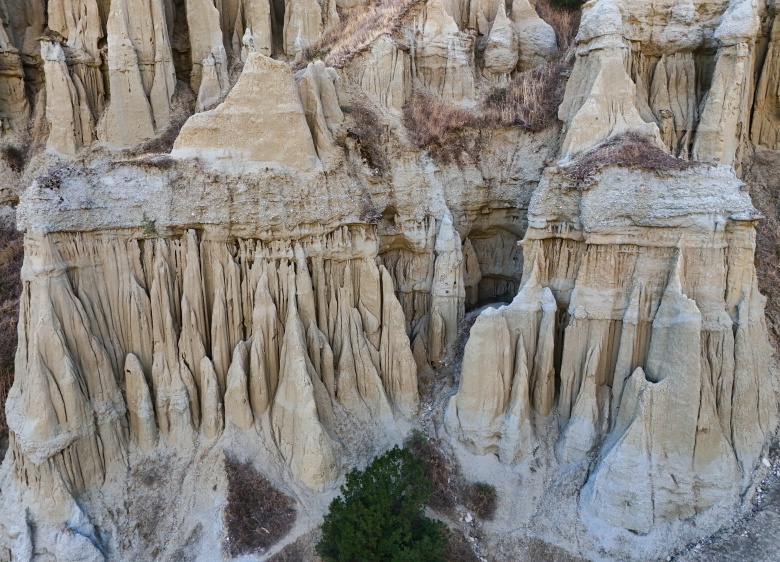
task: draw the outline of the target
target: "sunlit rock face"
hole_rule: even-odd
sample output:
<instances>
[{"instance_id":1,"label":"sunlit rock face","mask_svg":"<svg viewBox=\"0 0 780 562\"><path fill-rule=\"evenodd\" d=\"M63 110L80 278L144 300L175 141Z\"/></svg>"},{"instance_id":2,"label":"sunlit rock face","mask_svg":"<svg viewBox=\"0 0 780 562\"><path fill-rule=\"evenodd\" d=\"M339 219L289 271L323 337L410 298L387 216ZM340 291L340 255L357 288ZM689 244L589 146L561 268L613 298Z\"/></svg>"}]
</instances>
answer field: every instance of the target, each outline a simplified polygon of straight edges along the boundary
<instances>
[{"instance_id":1,"label":"sunlit rock face","mask_svg":"<svg viewBox=\"0 0 780 562\"><path fill-rule=\"evenodd\" d=\"M226 457L249 462L298 506L295 528L268 555L316 530L346 474L420 429L461 466L467 480L492 482L500 493L495 521L483 524L480 549L493 559L514 559L528 540L545 541L587 558L653 560L714 532L748 508L763 470L762 457L778 422L777 380L754 260L759 214L741 177L753 154L780 151L777 2L590 0L571 45L539 1L197 0L0 0L0 204L11 204L25 243L15 377L6 405L10 441L0 472L0 558L62 560L218 559L225 551ZM539 126L517 117L544 105L538 96L554 98L550 119Z\"/></svg>"}]
</instances>

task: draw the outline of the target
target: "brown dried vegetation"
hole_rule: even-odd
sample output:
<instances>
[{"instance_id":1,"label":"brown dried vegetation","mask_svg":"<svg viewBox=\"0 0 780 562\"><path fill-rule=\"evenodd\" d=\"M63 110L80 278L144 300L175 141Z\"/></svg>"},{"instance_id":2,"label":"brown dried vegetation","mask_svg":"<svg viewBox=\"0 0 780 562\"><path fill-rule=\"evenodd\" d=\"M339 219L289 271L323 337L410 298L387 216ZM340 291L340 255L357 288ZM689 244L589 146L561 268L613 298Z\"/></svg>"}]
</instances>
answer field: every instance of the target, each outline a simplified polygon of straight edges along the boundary
<instances>
[{"instance_id":1,"label":"brown dried vegetation","mask_svg":"<svg viewBox=\"0 0 780 562\"><path fill-rule=\"evenodd\" d=\"M441 450L421 433L414 432L406 445L413 454L425 462L425 477L432 482L434 490L427 505L432 509L453 518L459 517L456 508L459 504L482 519L492 520L497 506L497 496L495 487L484 482L473 483L466 481L460 473L460 468L456 461L445 456Z\"/></svg>"},{"instance_id":2,"label":"brown dried vegetation","mask_svg":"<svg viewBox=\"0 0 780 562\"><path fill-rule=\"evenodd\" d=\"M755 259L760 292L768 297L765 312L770 340L776 349L780 348L780 266L780 200L780 152L759 148L745 166L745 179L750 186L750 196L757 209L765 215L765 219L760 221L756 227L756 244Z\"/></svg>"},{"instance_id":3,"label":"brown dried vegetation","mask_svg":"<svg viewBox=\"0 0 780 562\"><path fill-rule=\"evenodd\" d=\"M548 23L555 30L559 49L563 52L567 50L574 45L574 41L579 27L581 16L581 10L577 9L573 10L556 7L557 2L549 0L537 0L536 6L536 10L540 17Z\"/></svg>"},{"instance_id":4,"label":"brown dried vegetation","mask_svg":"<svg viewBox=\"0 0 780 562\"><path fill-rule=\"evenodd\" d=\"M387 169L389 165L384 148L384 129L377 114L366 106L359 104L349 106L343 106L342 110L351 118L351 124L348 128L348 134L357 141L357 147L363 160L376 174L381 175Z\"/></svg>"},{"instance_id":5,"label":"brown dried vegetation","mask_svg":"<svg viewBox=\"0 0 780 562\"><path fill-rule=\"evenodd\" d=\"M0 441L9 433L5 413L5 402L14 378L14 359L17 343L17 325L19 310L19 299L21 292L20 272L23 260L23 236L19 232L2 230L0 234Z\"/></svg>"},{"instance_id":6,"label":"brown dried vegetation","mask_svg":"<svg viewBox=\"0 0 780 562\"><path fill-rule=\"evenodd\" d=\"M245 554L265 552L290 532L295 522L296 512L293 500L278 490L248 462L241 462L226 456L225 461L225 469L228 481L228 492L224 515L226 530L225 549L233 557Z\"/></svg>"},{"instance_id":7,"label":"brown dried vegetation","mask_svg":"<svg viewBox=\"0 0 780 562\"><path fill-rule=\"evenodd\" d=\"M436 160L445 164L452 162L462 165L466 154L473 153L480 148L479 130L500 127L518 127L533 132L541 131L556 121L558 107L562 100L570 68L567 57L561 57L545 65L515 75L507 85L494 88L476 110L470 110L428 94L416 93L404 111L404 122L414 146L430 150Z\"/></svg>"},{"instance_id":8,"label":"brown dried vegetation","mask_svg":"<svg viewBox=\"0 0 780 562\"><path fill-rule=\"evenodd\" d=\"M698 164L693 162L676 158L661 148L650 143L647 139L636 133L626 133L612 138L584 154L571 164L563 169L567 176L576 181L582 181L592 176L602 169L608 166L618 166L627 167L634 166L651 169L676 170L685 169Z\"/></svg>"},{"instance_id":9,"label":"brown dried vegetation","mask_svg":"<svg viewBox=\"0 0 780 562\"><path fill-rule=\"evenodd\" d=\"M0 147L0 157L5 161L12 171L19 173L23 171L27 157L27 151L23 148L18 147L12 144L5 144Z\"/></svg>"},{"instance_id":10,"label":"brown dried vegetation","mask_svg":"<svg viewBox=\"0 0 780 562\"><path fill-rule=\"evenodd\" d=\"M317 41L305 51L302 61L298 68L302 68L310 61L317 59L323 59L328 66L339 68L343 67L355 56L369 47L373 41L383 34L393 33L398 30L405 15L415 6L421 4L425 0L371 0L365 9L354 11L344 16L340 24L330 29Z\"/></svg>"},{"instance_id":11,"label":"brown dried vegetation","mask_svg":"<svg viewBox=\"0 0 780 562\"><path fill-rule=\"evenodd\" d=\"M480 558L475 554L472 547L461 533L457 532L451 532L447 547L442 557L445 562L480 562Z\"/></svg>"}]
</instances>

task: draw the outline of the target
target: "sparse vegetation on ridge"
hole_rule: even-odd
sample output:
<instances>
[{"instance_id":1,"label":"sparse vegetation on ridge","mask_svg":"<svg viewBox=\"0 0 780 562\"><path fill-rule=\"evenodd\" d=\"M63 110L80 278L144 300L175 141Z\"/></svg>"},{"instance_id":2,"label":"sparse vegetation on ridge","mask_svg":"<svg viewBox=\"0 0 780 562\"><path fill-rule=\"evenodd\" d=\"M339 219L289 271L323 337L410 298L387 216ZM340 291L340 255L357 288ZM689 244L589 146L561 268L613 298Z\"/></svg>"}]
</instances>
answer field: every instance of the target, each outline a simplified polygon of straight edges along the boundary
<instances>
[{"instance_id":1,"label":"sparse vegetation on ridge","mask_svg":"<svg viewBox=\"0 0 780 562\"><path fill-rule=\"evenodd\" d=\"M625 166L639 166L651 169L686 169L698 163L676 158L657 146L651 144L648 140L636 133L627 133L610 139L584 154L571 164L564 168L564 173L573 180L582 181L592 176L600 170L610 165Z\"/></svg>"},{"instance_id":2,"label":"sparse vegetation on ridge","mask_svg":"<svg viewBox=\"0 0 780 562\"><path fill-rule=\"evenodd\" d=\"M429 150L435 159L443 164L456 163L461 166L465 163L465 155L472 154L481 148L481 140L478 133L483 129L503 127L519 127L530 132L537 132L545 129L556 121L558 108L563 99L573 60L572 48L580 22L580 9L563 10L553 5L550 0L539 0L536 5L537 12L555 31L560 55L548 63L526 71L514 74L508 83L492 87L476 109L468 109L429 94L416 92L404 111L404 123L415 147Z\"/></svg>"},{"instance_id":3,"label":"sparse vegetation on ridge","mask_svg":"<svg viewBox=\"0 0 780 562\"><path fill-rule=\"evenodd\" d=\"M379 118L374 111L362 104L356 104L351 106L343 106L342 110L351 117L353 124L348 128L348 132L357 142L360 155L370 168L380 175L390 166L383 147L384 129Z\"/></svg>"}]
</instances>

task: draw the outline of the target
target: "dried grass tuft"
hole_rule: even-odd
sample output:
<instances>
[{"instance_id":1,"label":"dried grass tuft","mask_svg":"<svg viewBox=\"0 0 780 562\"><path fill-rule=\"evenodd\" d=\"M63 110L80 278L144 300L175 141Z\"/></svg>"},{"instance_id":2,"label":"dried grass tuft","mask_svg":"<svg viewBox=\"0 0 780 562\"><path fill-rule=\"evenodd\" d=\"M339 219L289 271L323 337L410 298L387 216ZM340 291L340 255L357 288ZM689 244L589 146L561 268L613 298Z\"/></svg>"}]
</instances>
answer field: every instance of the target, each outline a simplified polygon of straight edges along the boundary
<instances>
[{"instance_id":1,"label":"dried grass tuft","mask_svg":"<svg viewBox=\"0 0 780 562\"><path fill-rule=\"evenodd\" d=\"M583 2L575 1L579 6L560 7L555 4L560 4L560 0L537 0L536 9L538 15L552 27L556 33L559 50L563 52L567 50L574 45L574 41L578 30L581 18L581 10L580 8Z\"/></svg>"},{"instance_id":2,"label":"dried grass tuft","mask_svg":"<svg viewBox=\"0 0 780 562\"><path fill-rule=\"evenodd\" d=\"M494 89L483 104L482 126L519 126L529 131L536 132L543 130L556 120L558 108L564 96L566 82L570 72L570 66L565 57L516 75L507 86Z\"/></svg>"},{"instance_id":3,"label":"dried grass tuft","mask_svg":"<svg viewBox=\"0 0 780 562\"><path fill-rule=\"evenodd\" d=\"M471 130L479 128L479 116L473 112L429 94L416 93L404 109L403 120L411 141L416 147L429 150L434 158L440 163L447 164L454 162L461 166L467 161L469 153L475 152L477 139L467 134Z\"/></svg>"},{"instance_id":4,"label":"dried grass tuft","mask_svg":"<svg viewBox=\"0 0 780 562\"><path fill-rule=\"evenodd\" d=\"M414 7L424 2L424 0L371 0L364 10L354 11L345 17L340 24L330 29L317 41L305 50L302 60L298 68L304 67L307 62L317 59L323 59L328 66L339 68L343 67L355 56L369 47L373 41L383 34L393 33L398 30L405 15Z\"/></svg>"},{"instance_id":5,"label":"dried grass tuft","mask_svg":"<svg viewBox=\"0 0 780 562\"><path fill-rule=\"evenodd\" d=\"M567 176L576 181L582 181L592 176L602 169L608 166L636 166L651 169L679 170L693 167L696 163L674 157L662 149L650 143L647 139L636 133L626 133L612 138L584 154L571 164L563 169Z\"/></svg>"}]
</instances>

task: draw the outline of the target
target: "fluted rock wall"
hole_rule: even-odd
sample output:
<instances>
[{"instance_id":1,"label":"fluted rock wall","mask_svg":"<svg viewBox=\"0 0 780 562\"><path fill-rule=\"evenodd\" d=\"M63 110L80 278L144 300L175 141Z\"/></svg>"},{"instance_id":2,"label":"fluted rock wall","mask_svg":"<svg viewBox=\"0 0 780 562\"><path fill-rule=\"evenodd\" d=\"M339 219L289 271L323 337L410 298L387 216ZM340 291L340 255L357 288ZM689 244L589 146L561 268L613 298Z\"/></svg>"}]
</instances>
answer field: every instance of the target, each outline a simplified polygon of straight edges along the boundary
<instances>
[{"instance_id":1,"label":"fluted rock wall","mask_svg":"<svg viewBox=\"0 0 780 562\"><path fill-rule=\"evenodd\" d=\"M0 556L102 559L181 558L172 543L188 544L204 558L219 556L224 530L213 524L191 545L190 537L225 506L224 474L215 467L229 454L249 460L298 503L301 519L290 540L315 528L344 473L423 426L458 457L469 478L497 482L500 500L496 521L484 527L488 547L540 537L592 557L648 559L712 532L750 503L767 441L778 424L777 387L754 263L757 213L738 174L752 151L775 152L778 102L776 4L747 0L685 1L593 0L586 5L572 52L530 2L439 0L370 3L340 0L77 0L0 2L0 113L3 144L32 147L27 168L6 175L26 182L16 213L26 246L15 383L7 403L11 442L0 473ZM547 96L547 79L568 80L555 122L541 130L496 124L483 112L514 87ZM410 101L433 100L456 122L460 153L447 160L409 140L431 123L410 121ZM183 499L151 531L140 529L147 467L169 470L176 486L160 488L164 500Z\"/></svg>"},{"instance_id":2,"label":"fluted rock wall","mask_svg":"<svg viewBox=\"0 0 780 562\"><path fill-rule=\"evenodd\" d=\"M763 444L776 425L776 399L768 368L769 349L763 317L764 299L758 292L753 264L754 235L752 224L759 216L727 168L704 168L670 173L604 172L594 187L581 191L568 186L561 172L549 172L533 199L524 244L525 271L521 290L510 305L479 317L466 348L459 391L449 404L449 429L476 453L496 451L506 463L530 455L537 443L527 429L528 418L541 420L555 410L560 428L555 454L563 465L593 456L598 458L583 496L584 505L609 522L646 533L657 523L691 515L720 501L732 502L747 488ZM609 192L618 184L637 186L628 206L610 200ZM506 355L495 367L496 385L485 384L483 352L496 358ZM678 219L665 214L663 207L686 208L690 210ZM638 477L646 488L639 489L630 483Z\"/></svg>"},{"instance_id":3,"label":"fluted rock wall","mask_svg":"<svg viewBox=\"0 0 780 562\"><path fill-rule=\"evenodd\" d=\"M332 400L366 423L392 420L394 410L408 418L417 410L416 372L389 274L373 262L376 245L366 231L342 229L324 237L267 245L251 240L223 243L199 239L193 230L177 239L137 240L124 237L50 235L28 240L28 263L25 267L24 325L18 369L29 373L14 390L20 397L33 395L26 388L40 377L53 383L51 398L29 403L12 397L19 407L11 410L15 448L39 462L58 454L70 455L74 464L87 462L72 445L86 440L91 424L77 412L106 412L105 426L116 424L116 438L101 437L104 459L121 459L126 442L125 409L129 411L132 431L142 449L154 446L154 435L191 447L204 419L215 417L209 394L215 377L220 407L228 420L245 428L271 408L275 437L294 473L309 464L284 451L284 444L296 442L316 428L327 436L320 423L335 423ZM306 454L328 458L330 469L302 481L312 486L323 486L333 478L333 445L320 443ZM81 469L69 489L82 490L99 483L104 474ZM296 400L311 400L311 408L295 409ZM127 395L135 397L126 407L120 389L126 385ZM149 418L149 396L153 401L156 427ZM295 412L296 420L284 423L285 411ZM69 330L61 321L75 322Z\"/></svg>"}]
</instances>

